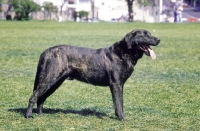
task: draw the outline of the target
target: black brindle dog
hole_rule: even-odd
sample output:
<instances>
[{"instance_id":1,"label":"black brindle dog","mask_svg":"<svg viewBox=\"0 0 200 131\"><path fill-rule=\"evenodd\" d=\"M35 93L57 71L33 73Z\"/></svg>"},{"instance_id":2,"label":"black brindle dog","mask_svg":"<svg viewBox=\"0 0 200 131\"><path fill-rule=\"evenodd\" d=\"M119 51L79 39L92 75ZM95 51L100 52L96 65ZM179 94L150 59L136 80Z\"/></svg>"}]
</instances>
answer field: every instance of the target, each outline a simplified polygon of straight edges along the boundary
<instances>
[{"instance_id":1,"label":"black brindle dog","mask_svg":"<svg viewBox=\"0 0 200 131\"><path fill-rule=\"evenodd\" d=\"M32 117L32 110L35 103L37 102L38 113L42 115L42 110L44 101L66 80L71 80L75 79L91 84L101 86L109 86L111 91L114 105L115 113L119 120L124 120L123 105L123 87L125 82L131 75L138 60L138 59L142 57L144 52L147 56L151 56L155 60L156 56L150 46L157 46L161 39L152 36L148 31L144 30L134 30L127 34L122 40L115 43L109 48L92 49L79 47L68 45L59 45L48 49L41 54L37 69L33 93L29 100L29 105L25 117L28 118Z\"/></svg>"}]
</instances>

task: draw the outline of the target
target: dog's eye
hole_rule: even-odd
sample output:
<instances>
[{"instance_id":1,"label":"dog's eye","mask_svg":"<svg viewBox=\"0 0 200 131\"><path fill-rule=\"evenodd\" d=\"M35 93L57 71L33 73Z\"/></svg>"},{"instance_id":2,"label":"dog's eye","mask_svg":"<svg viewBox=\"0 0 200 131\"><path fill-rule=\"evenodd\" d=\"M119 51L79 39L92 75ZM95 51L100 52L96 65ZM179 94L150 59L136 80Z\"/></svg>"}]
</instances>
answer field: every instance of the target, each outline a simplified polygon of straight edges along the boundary
<instances>
[{"instance_id":1,"label":"dog's eye","mask_svg":"<svg viewBox=\"0 0 200 131\"><path fill-rule=\"evenodd\" d=\"M148 37L152 35L148 32L144 32L144 35Z\"/></svg>"},{"instance_id":2,"label":"dog's eye","mask_svg":"<svg viewBox=\"0 0 200 131\"><path fill-rule=\"evenodd\" d=\"M137 33L136 32L132 32L132 35L133 37L137 35Z\"/></svg>"},{"instance_id":3,"label":"dog's eye","mask_svg":"<svg viewBox=\"0 0 200 131\"><path fill-rule=\"evenodd\" d=\"M149 32L146 33L148 34L146 35L151 36L151 33Z\"/></svg>"}]
</instances>

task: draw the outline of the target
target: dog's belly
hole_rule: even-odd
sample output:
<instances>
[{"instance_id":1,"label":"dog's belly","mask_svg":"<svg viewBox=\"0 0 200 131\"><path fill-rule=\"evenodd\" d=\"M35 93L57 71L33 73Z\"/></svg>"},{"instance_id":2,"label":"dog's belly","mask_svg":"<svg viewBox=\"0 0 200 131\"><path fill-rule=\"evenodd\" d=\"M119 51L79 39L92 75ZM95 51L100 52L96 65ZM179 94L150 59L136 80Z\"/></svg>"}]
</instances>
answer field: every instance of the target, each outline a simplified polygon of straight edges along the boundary
<instances>
[{"instance_id":1,"label":"dog's belly","mask_svg":"<svg viewBox=\"0 0 200 131\"><path fill-rule=\"evenodd\" d=\"M93 75L95 74L87 75L86 77L86 74L81 74L83 75L79 75L81 76L79 77L74 78L77 79L77 80L85 82L93 85L102 86L109 86L109 78L108 77L104 77L104 75L95 75L97 74Z\"/></svg>"},{"instance_id":2,"label":"dog's belly","mask_svg":"<svg viewBox=\"0 0 200 131\"><path fill-rule=\"evenodd\" d=\"M107 72L107 71L104 66L91 66L90 68L90 66L85 68L84 69L80 67L79 68L75 67L73 72L72 75L73 78L78 80L81 81L91 84L101 86L109 86L109 76Z\"/></svg>"}]
</instances>

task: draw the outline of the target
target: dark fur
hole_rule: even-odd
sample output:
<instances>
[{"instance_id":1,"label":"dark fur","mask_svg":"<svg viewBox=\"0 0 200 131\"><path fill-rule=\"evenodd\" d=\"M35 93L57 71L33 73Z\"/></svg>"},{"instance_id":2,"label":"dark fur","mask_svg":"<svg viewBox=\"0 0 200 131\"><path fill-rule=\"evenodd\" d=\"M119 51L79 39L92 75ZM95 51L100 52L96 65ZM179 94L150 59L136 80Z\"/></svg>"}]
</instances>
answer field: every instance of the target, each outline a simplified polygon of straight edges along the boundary
<instances>
[{"instance_id":1,"label":"dark fur","mask_svg":"<svg viewBox=\"0 0 200 131\"><path fill-rule=\"evenodd\" d=\"M111 91L113 101L115 110L115 113L119 120L124 120L123 105L123 87L125 82L131 75L137 62L137 60L143 56L144 51L139 48L142 45L151 45L156 46L160 41L158 38L151 36L149 32L144 30L134 30L126 35L122 40L115 43L109 48L101 48L96 50L92 49L73 46L67 45L59 45L48 49L41 54L37 70L34 87L33 93L29 100L28 108L26 114L26 118L32 117L32 108L37 101L38 113L42 113L43 104L47 97L51 95L66 79L71 80L76 79L90 84L102 86L109 86Z\"/></svg>"}]
</instances>

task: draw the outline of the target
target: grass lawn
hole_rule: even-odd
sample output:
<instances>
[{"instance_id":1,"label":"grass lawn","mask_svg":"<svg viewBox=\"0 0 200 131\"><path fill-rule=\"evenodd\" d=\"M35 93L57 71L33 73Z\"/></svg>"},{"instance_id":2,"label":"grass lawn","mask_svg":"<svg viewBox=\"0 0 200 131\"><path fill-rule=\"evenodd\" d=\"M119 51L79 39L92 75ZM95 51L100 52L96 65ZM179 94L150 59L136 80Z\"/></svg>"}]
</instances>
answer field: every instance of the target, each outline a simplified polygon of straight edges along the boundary
<instances>
[{"instance_id":1,"label":"grass lawn","mask_svg":"<svg viewBox=\"0 0 200 131\"><path fill-rule=\"evenodd\" d=\"M200 124L200 35L199 24L182 24L175 24L161 23L156 24L134 23L81 23L65 22L61 23L53 22L12 22L0 21L0 109L0 131L36 130L40 131L47 130L51 131L55 130L62 131L74 130L115 131L144 130L170 131L174 130L187 131L192 131L199 130ZM120 40L129 32L134 29L144 29L148 30L155 36L161 39L160 44L156 47L152 47L157 55L157 59L153 60L145 55L140 59L135 67L135 71L125 84L124 97L124 101L125 121L118 121L115 116L110 91L108 87L97 87L76 81L65 81L63 85L51 96L46 101L44 107L44 115L40 116L36 114L34 108L34 119L25 119L24 114L26 110L29 98L32 93L37 64L40 55L45 49L58 44L69 44L86 47L95 48L107 47Z\"/></svg>"}]
</instances>

